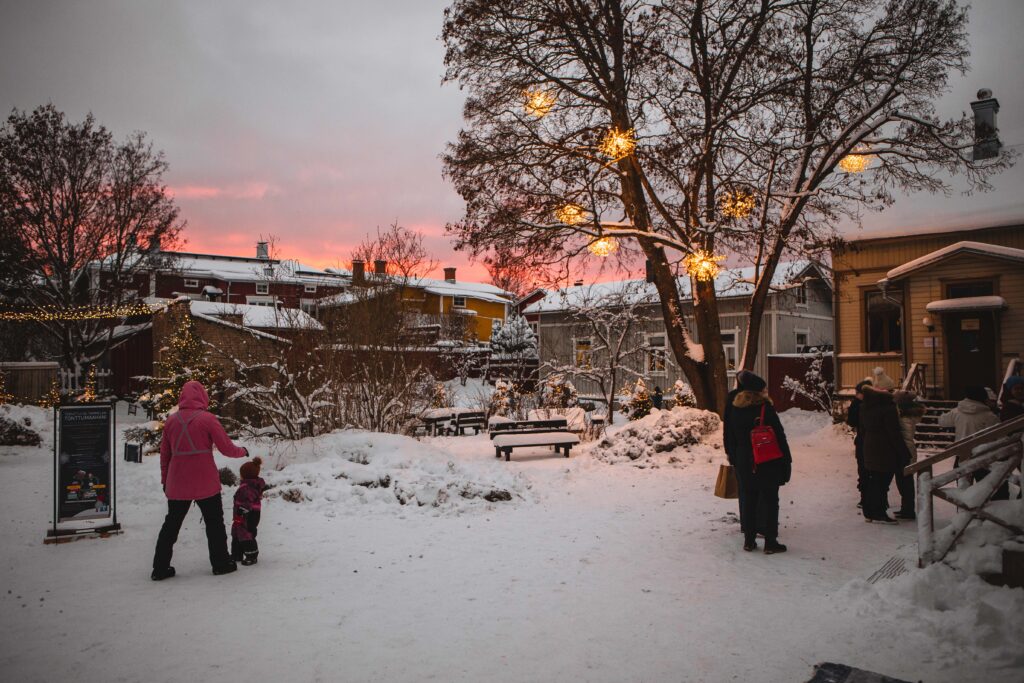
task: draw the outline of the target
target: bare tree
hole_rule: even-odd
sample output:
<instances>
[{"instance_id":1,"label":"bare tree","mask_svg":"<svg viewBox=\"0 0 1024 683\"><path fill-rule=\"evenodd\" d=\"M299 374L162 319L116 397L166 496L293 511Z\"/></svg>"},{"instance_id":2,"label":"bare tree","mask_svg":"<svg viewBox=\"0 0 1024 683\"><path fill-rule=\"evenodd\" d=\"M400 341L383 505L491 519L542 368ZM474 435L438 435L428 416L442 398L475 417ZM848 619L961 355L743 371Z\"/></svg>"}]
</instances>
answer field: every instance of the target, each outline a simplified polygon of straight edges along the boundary
<instances>
[{"instance_id":1,"label":"bare tree","mask_svg":"<svg viewBox=\"0 0 1024 683\"><path fill-rule=\"evenodd\" d=\"M838 221L893 202L892 188L949 190L939 174L963 172L975 190L1007 163L1007 158L985 165L972 161L972 122L965 116L943 122L935 115L934 98L945 89L949 72L967 69L966 11L954 0L758 0L750 3L733 0L455 0L445 14L446 79L467 89L466 126L445 156L445 171L467 203L465 220L450 226L459 246L475 251L525 248L551 262L591 251L606 253L617 244L635 243L649 262L673 354L702 407L724 410L727 370L719 329L714 259L731 254L758 267L743 365L751 367L759 343L761 318L776 268L785 255L819 255L837 240ZM690 337L683 322L680 289L671 265L683 258L690 278L697 340Z\"/></svg>"},{"instance_id":2,"label":"bare tree","mask_svg":"<svg viewBox=\"0 0 1024 683\"><path fill-rule=\"evenodd\" d=\"M111 317L81 315L81 306L114 309L135 296L136 276L151 269L160 251L144 248L153 244L173 245L183 226L161 180L167 166L162 154L155 151L142 133L134 133L120 143L89 114L82 123L71 123L51 104L27 113L14 110L0 131L0 234L19 238L22 256L16 263L8 263L13 275L33 285L19 289L19 303L29 309L51 311L37 322L55 342L64 365L76 369L99 358L109 345L113 326Z\"/></svg>"},{"instance_id":3,"label":"bare tree","mask_svg":"<svg viewBox=\"0 0 1024 683\"><path fill-rule=\"evenodd\" d=\"M592 381L598 386L607 403L609 425L614 417L614 402L624 379L644 376L634 368L642 367L642 356L647 350L642 330L644 323L653 321L649 309L658 303L644 282L632 280L620 283L595 284L588 287L571 289L571 298L563 292L564 303L569 312L574 337L587 337L592 340L591 347L584 357L576 357L577 350L573 349L573 360L568 364L546 363L545 367L557 374Z\"/></svg>"},{"instance_id":4,"label":"bare tree","mask_svg":"<svg viewBox=\"0 0 1024 683\"><path fill-rule=\"evenodd\" d=\"M396 222L383 231L378 227L375 235L367 235L353 252L353 258L362 260L369 265L380 259L386 262L390 274L396 276L405 282L418 277L423 277L438 267L438 262L429 255L421 233L402 227Z\"/></svg>"},{"instance_id":5,"label":"bare tree","mask_svg":"<svg viewBox=\"0 0 1024 683\"><path fill-rule=\"evenodd\" d=\"M518 297L522 297L531 291L538 283L550 278L545 270L532 264L531 260L518 253L507 251L497 251L484 256L483 263L488 272L492 284L497 287Z\"/></svg>"}]
</instances>

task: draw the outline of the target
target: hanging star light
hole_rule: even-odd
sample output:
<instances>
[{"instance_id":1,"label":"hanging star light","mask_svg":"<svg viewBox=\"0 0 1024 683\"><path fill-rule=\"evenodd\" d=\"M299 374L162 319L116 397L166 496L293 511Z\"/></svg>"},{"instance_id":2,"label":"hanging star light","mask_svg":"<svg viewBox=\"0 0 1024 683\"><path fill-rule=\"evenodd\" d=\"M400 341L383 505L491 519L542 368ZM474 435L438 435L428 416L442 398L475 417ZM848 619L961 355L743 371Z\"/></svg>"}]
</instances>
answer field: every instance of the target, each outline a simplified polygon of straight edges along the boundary
<instances>
[{"instance_id":1,"label":"hanging star light","mask_svg":"<svg viewBox=\"0 0 1024 683\"><path fill-rule=\"evenodd\" d=\"M600 152L611 159L613 161L617 161L632 154L636 146L635 133L634 129L629 129L624 131L620 130L616 127L612 127L605 135L599 147Z\"/></svg>"},{"instance_id":2,"label":"hanging star light","mask_svg":"<svg viewBox=\"0 0 1024 683\"><path fill-rule=\"evenodd\" d=\"M594 255L603 258L609 256L618 250L619 246L617 240L613 237L599 237L590 243L587 248Z\"/></svg>"},{"instance_id":3,"label":"hanging star light","mask_svg":"<svg viewBox=\"0 0 1024 683\"><path fill-rule=\"evenodd\" d=\"M740 219L745 218L751 214L756 205L756 201L753 193L743 189L736 189L723 195L719 202L722 215L731 218Z\"/></svg>"},{"instance_id":4,"label":"hanging star light","mask_svg":"<svg viewBox=\"0 0 1024 683\"><path fill-rule=\"evenodd\" d=\"M720 270L719 263L725 259L725 256L715 255L707 251L698 249L684 258L684 266L688 274L695 279L702 281L708 281L714 279L718 274Z\"/></svg>"},{"instance_id":5,"label":"hanging star light","mask_svg":"<svg viewBox=\"0 0 1024 683\"><path fill-rule=\"evenodd\" d=\"M569 203L555 211L555 218L560 222L569 225L578 225L586 221L586 216L584 208L577 204Z\"/></svg>"},{"instance_id":6,"label":"hanging star light","mask_svg":"<svg viewBox=\"0 0 1024 683\"><path fill-rule=\"evenodd\" d=\"M866 170L870 166L874 159L875 155L868 153L868 149L863 146L858 146L854 152L843 157L838 164L842 170L848 173L860 173Z\"/></svg>"},{"instance_id":7,"label":"hanging star light","mask_svg":"<svg viewBox=\"0 0 1024 683\"><path fill-rule=\"evenodd\" d=\"M524 107L527 113L537 118L542 118L552 111L557 99L556 94L552 91L541 89L528 89L523 92L524 100L525 98Z\"/></svg>"}]
</instances>

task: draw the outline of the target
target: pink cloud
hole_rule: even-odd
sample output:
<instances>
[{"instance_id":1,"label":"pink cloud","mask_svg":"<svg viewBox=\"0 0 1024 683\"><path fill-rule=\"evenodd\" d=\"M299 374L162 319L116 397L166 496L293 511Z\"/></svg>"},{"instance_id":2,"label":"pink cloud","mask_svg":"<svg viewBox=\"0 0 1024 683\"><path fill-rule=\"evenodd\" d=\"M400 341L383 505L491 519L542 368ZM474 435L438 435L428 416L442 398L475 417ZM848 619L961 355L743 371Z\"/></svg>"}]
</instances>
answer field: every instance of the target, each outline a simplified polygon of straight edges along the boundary
<instances>
[{"instance_id":1,"label":"pink cloud","mask_svg":"<svg viewBox=\"0 0 1024 683\"><path fill-rule=\"evenodd\" d=\"M270 183L263 181L252 181L243 183L224 186L214 186L191 184L168 187L168 192L177 199L191 200L190 199L202 200L223 198L228 199L261 199L278 192L278 188Z\"/></svg>"}]
</instances>

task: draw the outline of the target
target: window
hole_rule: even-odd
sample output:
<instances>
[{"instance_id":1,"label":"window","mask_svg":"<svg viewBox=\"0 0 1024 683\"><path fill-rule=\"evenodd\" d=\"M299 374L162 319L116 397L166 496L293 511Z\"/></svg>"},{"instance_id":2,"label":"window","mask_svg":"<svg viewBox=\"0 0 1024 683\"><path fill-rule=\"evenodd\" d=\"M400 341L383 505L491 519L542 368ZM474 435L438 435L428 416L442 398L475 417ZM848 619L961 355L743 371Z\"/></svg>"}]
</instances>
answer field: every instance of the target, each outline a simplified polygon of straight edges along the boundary
<instances>
[{"instance_id":1,"label":"window","mask_svg":"<svg viewBox=\"0 0 1024 683\"><path fill-rule=\"evenodd\" d=\"M276 301L274 297L266 296L246 296L246 303L249 305L273 307L276 306Z\"/></svg>"},{"instance_id":2,"label":"window","mask_svg":"<svg viewBox=\"0 0 1024 683\"><path fill-rule=\"evenodd\" d=\"M265 282L256 283L256 293L259 294L264 294L264 295L269 293L269 283Z\"/></svg>"},{"instance_id":3,"label":"window","mask_svg":"<svg viewBox=\"0 0 1024 683\"><path fill-rule=\"evenodd\" d=\"M576 339L574 343L574 361L576 366L580 368L590 368L592 365L592 341L589 339Z\"/></svg>"},{"instance_id":4,"label":"window","mask_svg":"<svg viewBox=\"0 0 1024 683\"><path fill-rule=\"evenodd\" d=\"M946 297L951 299L984 296L989 296L994 294L994 284L991 280L983 281L951 283L946 286Z\"/></svg>"},{"instance_id":5,"label":"window","mask_svg":"<svg viewBox=\"0 0 1024 683\"><path fill-rule=\"evenodd\" d=\"M310 315L315 317L317 309L316 299L301 298L300 301L300 309L304 312Z\"/></svg>"},{"instance_id":6,"label":"window","mask_svg":"<svg viewBox=\"0 0 1024 683\"><path fill-rule=\"evenodd\" d=\"M894 352L902 350L902 292L896 291L889 292L885 299L880 291L870 291L865 293L865 323L867 338L866 351L872 353Z\"/></svg>"},{"instance_id":7,"label":"window","mask_svg":"<svg viewBox=\"0 0 1024 683\"><path fill-rule=\"evenodd\" d=\"M799 353L804 353L807 349L809 345L809 330L795 330L796 352Z\"/></svg>"},{"instance_id":8,"label":"window","mask_svg":"<svg viewBox=\"0 0 1024 683\"><path fill-rule=\"evenodd\" d=\"M806 307L808 303L807 300L807 291L806 284L802 284L794 290L795 294L796 304L798 306Z\"/></svg>"},{"instance_id":9,"label":"window","mask_svg":"<svg viewBox=\"0 0 1024 683\"><path fill-rule=\"evenodd\" d=\"M317 285L315 284L305 284L304 287L304 292L307 293L316 293L317 289Z\"/></svg>"},{"instance_id":10,"label":"window","mask_svg":"<svg viewBox=\"0 0 1024 683\"><path fill-rule=\"evenodd\" d=\"M198 288L199 284L198 279L184 279L184 288Z\"/></svg>"},{"instance_id":11,"label":"window","mask_svg":"<svg viewBox=\"0 0 1024 683\"><path fill-rule=\"evenodd\" d=\"M725 332L721 334L722 343L728 372L733 373L736 371L738 355L738 347L737 342L738 334L736 330L732 332Z\"/></svg>"},{"instance_id":12,"label":"window","mask_svg":"<svg viewBox=\"0 0 1024 683\"><path fill-rule=\"evenodd\" d=\"M664 374L666 371L666 352L665 343L666 339L664 335L652 335L647 337L646 342L646 369L648 374Z\"/></svg>"},{"instance_id":13,"label":"window","mask_svg":"<svg viewBox=\"0 0 1024 683\"><path fill-rule=\"evenodd\" d=\"M454 296L453 299L453 308L466 308L466 298L463 296Z\"/></svg>"}]
</instances>

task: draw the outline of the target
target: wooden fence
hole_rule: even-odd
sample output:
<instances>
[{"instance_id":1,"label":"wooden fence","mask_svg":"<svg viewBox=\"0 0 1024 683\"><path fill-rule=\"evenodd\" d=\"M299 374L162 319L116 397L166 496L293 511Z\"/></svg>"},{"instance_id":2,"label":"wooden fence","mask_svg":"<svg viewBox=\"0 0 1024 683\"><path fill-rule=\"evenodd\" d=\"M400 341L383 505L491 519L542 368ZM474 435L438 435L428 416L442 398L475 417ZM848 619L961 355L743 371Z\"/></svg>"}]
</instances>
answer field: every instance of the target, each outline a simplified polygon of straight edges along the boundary
<instances>
[{"instance_id":1,"label":"wooden fence","mask_svg":"<svg viewBox=\"0 0 1024 683\"><path fill-rule=\"evenodd\" d=\"M12 401L20 403L38 403L43 397L47 396L52 385L58 376L59 366L58 362L5 362L0 364L0 369L3 373L5 378L5 392L13 396Z\"/></svg>"}]
</instances>

